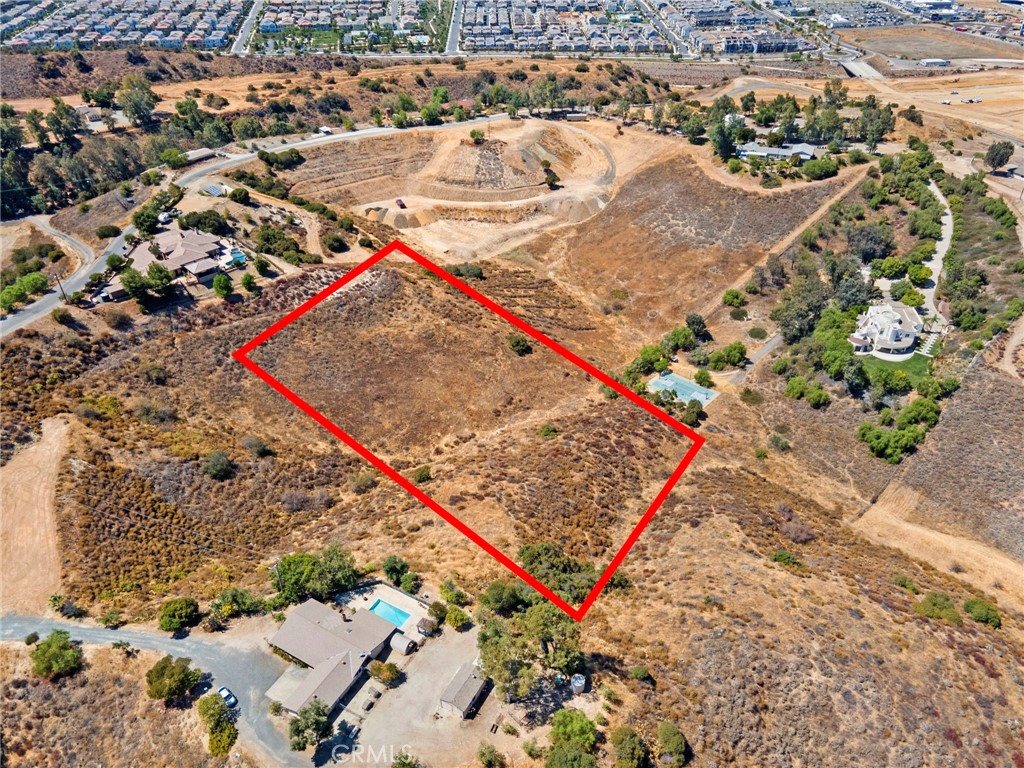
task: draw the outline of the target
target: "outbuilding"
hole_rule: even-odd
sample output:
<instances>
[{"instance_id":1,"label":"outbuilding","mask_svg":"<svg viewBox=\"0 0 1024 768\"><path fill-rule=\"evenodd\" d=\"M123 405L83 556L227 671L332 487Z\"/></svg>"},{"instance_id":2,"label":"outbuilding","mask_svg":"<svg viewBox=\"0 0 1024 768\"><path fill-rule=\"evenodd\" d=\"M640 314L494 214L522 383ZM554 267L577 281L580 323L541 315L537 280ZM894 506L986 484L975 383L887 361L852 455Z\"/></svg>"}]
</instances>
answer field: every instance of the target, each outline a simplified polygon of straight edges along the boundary
<instances>
[{"instance_id":1,"label":"outbuilding","mask_svg":"<svg viewBox=\"0 0 1024 768\"><path fill-rule=\"evenodd\" d=\"M465 719L474 714L487 682L473 663L465 663L458 670L442 694L440 700L440 708L442 712L448 712L456 714Z\"/></svg>"},{"instance_id":2,"label":"outbuilding","mask_svg":"<svg viewBox=\"0 0 1024 768\"><path fill-rule=\"evenodd\" d=\"M416 642L402 633L396 633L391 637L390 644L391 649L403 655L408 655L412 653L416 650L417 646Z\"/></svg>"}]
</instances>

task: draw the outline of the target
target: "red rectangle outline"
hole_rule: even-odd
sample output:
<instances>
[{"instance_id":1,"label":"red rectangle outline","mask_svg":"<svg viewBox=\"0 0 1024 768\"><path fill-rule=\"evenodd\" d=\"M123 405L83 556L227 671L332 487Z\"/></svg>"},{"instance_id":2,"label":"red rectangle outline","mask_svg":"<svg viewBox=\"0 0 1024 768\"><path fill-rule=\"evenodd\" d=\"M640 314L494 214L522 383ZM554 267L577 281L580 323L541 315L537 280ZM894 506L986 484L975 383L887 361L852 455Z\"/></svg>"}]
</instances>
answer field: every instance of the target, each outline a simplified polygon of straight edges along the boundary
<instances>
[{"instance_id":1,"label":"red rectangle outline","mask_svg":"<svg viewBox=\"0 0 1024 768\"><path fill-rule=\"evenodd\" d=\"M427 507L437 514L521 579L576 621L582 620L703 445L706 440L691 429L531 326L476 290L396 239L232 353L233 357L276 391ZM531 337L691 440L692 444L664 486L613 558L581 605L574 608L449 511L271 375L248 357L251 352L341 288L396 251L401 253Z\"/></svg>"}]
</instances>

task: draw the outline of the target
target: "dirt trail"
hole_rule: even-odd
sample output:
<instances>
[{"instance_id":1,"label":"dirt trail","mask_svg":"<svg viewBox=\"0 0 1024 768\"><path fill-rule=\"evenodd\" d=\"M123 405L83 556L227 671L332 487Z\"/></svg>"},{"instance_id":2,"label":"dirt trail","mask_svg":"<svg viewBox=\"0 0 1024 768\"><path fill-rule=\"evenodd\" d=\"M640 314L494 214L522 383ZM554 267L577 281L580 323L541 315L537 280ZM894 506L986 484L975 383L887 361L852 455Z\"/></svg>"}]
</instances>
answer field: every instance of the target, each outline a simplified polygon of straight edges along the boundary
<instances>
[{"instance_id":1,"label":"dirt trail","mask_svg":"<svg viewBox=\"0 0 1024 768\"><path fill-rule=\"evenodd\" d=\"M1024 612L1024 564L993 548L973 540L944 533L907 521L903 516L918 503L918 494L907 488L890 485L879 498L852 526L873 542L895 548L944 572L949 572L952 564L957 563L965 569L957 577L997 599L1002 606ZM994 587L995 583L1001 584L1001 590Z\"/></svg>"},{"instance_id":2,"label":"dirt trail","mask_svg":"<svg viewBox=\"0 0 1024 768\"><path fill-rule=\"evenodd\" d=\"M18 453L0 471L0 611L40 612L46 608L48 597L60 589L60 565L56 529L55 500L55 485L60 462L64 452L69 425L63 418L51 418L44 421L41 439Z\"/></svg>"},{"instance_id":3,"label":"dirt trail","mask_svg":"<svg viewBox=\"0 0 1024 768\"><path fill-rule=\"evenodd\" d=\"M1024 379L1024 370L1015 365L1016 354L1018 350L1024 348L1024 320L1019 320L1008 339L1002 355L998 361L994 361L995 366L1012 376L1017 378Z\"/></svg>"}]
</instances>

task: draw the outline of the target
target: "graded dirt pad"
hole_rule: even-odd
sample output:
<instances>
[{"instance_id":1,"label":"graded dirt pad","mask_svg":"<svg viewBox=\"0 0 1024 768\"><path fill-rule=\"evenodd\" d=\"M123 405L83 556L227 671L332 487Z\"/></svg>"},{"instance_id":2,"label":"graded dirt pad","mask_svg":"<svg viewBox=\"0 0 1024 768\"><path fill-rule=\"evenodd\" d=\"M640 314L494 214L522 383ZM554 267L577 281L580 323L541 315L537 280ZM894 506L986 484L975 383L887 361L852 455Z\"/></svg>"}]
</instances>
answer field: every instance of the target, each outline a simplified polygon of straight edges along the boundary
<instances>
[{"instance_id":1,"label":"graded dirt pad","mask_svg":"<svg viewBox=\"0 0 1024 768\"><path fill-rule=\"evenodd\" d=\"M537 343L530 354L518 357L509 347L506 336L515 329L463 295L409 269L384 269L371 272L365 281L311 311L253 352L251 358L348 433L401 470L430 464L434 476L426 490L493 542L555 541L576 555L608 561L608 550L621 544L690 446L689 440L625 400L605 401L592 378ZM548 424L558 432L544 437L539 431ZM487 279L477 286L487 292Z\"/></svg>"},{"instance_id":2,"label":"graded dirt pad","mask_svg":"<svg viewBox=\"0 0 1024 768\"><path fill-rule=\"evenodd\" d=\"M0 578L0 612L11 610L38 612L45 610L49 596L60 591L60 563L57 540L55 506L55 486L69 428L67 421L57 418L45 420L41 439L22 450L0 469Z\"/></svg>"},{"instance_id":3,"label":"graded dirt pad","mask_svg":"<svg viewBox=\"0 0 1024 768\"><path fill-rule=\"evenodd\" d=\"M841 38L860 47L891 57L911 59L934 58L956 59L969 58L1002 58L1024 60L1024 50L1019 46L965 33L959 33L946 28L934 26L902 26L897 28L873 28L840 30L839 34Z\"/></svg>"}]
</instances>

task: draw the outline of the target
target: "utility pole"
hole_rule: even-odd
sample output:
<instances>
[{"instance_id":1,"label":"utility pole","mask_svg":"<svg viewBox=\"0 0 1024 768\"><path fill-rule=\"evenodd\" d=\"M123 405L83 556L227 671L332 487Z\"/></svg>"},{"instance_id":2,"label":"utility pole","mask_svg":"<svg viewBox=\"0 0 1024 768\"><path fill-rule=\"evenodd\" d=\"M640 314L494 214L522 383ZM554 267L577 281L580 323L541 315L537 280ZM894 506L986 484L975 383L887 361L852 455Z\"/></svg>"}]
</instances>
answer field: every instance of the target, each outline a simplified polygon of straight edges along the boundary
<instances>
[{"instance_id":1,"label":"utility pole","mask_svg":"<svg viewBox=\"0 0 1024 768\"><path fill-rule=\"evenodd\" d=\"M55 276L56 281L57 281L60 292L64 301L67 302L67 297L62 286L59 276Z\"/></svg>"}]
</instances>

